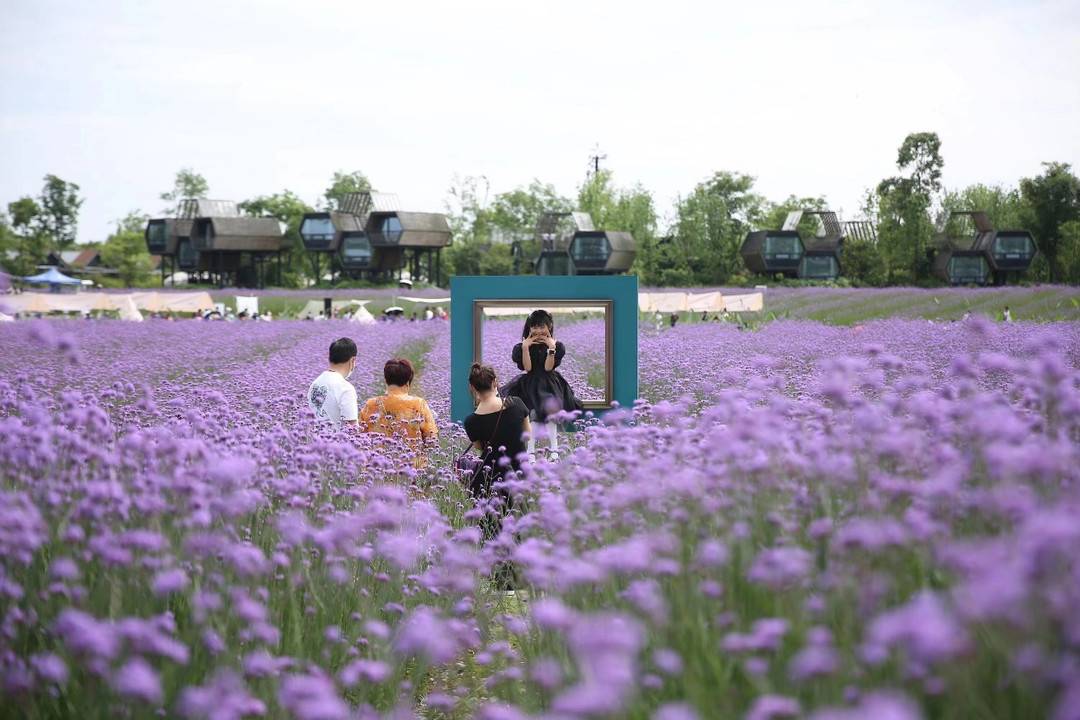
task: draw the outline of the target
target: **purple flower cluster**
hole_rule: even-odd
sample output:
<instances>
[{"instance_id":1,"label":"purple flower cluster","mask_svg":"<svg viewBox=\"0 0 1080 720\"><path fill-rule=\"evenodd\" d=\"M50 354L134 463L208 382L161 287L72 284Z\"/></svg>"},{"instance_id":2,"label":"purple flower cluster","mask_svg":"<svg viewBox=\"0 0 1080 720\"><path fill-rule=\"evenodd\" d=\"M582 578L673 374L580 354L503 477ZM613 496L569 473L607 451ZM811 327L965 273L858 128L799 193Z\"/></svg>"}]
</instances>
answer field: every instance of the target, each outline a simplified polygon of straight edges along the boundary
<instances>
[{"instance_id":1,"label":"purple flower cluster","mask_svg":"<svg viewBox=\"0 0 1080 720\"><path fill-rule=\"evenodd\" d=\"M199 323L42 322L0 325L0 700L31 715L54 715L58 696L74 714L157 714L189 718L474 716L491 718L710 717L916 718L939 713L944 701L957 718L1009 706L1020 717L1075 717L1080 685L1080 354L1080 329L1073 324L994 324L978 319L945 325L896 319L849 328L780 320L748 332L720 323L640 331L641 401L567 436L560 462L539 460L508 486L514 509L495 538L482 542L474 504L455 474L453 459L465 444L461 430L448 423L450 336L445 322L367 327L337 322ZM422 469L400 445L319 425L303 402L306 385L322 369L330 340L354 336L361 360L352 380L362 397L381 391L383 360L404 354L419 368L416 385L440 419L440 443ZM555 333L570 349L561 370L585 398L601 359L600 322L563 322ZM484 341L505 378L521 323L492 321ZM502 592L508 574L518 593Z\"/></svg>"}]
</instances>

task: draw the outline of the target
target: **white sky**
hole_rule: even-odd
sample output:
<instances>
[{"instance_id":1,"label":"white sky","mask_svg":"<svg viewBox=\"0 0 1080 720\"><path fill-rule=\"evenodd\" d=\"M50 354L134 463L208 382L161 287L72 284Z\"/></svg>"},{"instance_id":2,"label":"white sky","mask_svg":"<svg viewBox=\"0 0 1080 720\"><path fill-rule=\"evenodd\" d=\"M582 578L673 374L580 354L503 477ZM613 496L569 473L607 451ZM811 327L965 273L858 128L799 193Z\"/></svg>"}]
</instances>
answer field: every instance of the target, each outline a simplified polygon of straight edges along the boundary
<instances>
[{"instance_id":1,"label":"white sky","mask_svg":"<svg viewBox=\"0 0 1080 720\"><path fill-rule=\"evenodd\" d=\"M640 182L654 192L660 213L669 216L673 199L718 169L750 173L769 198L821 194L848 218L855 218L863 191L894 171L896 149L907 132L933 130L942 137L946 186L1015 182L1051 159L1080 165L1080 1L751 0L728 2L546 0L542 2L254 0L250 2L125 0L5 0L0 20L0 203L38 192L46 172L80 184L85 198L78 235L82 241L105 239L115 220L136 208L156 214L178 168L191 167L209 179L212 197L239 200L288 188L314 204L335 170L363 170L381 191L395 192L411 210L441 210L454 175L486 175L494 194L540 178L570 196L582 180L590 150L598 142L620 185Z\"/></svg>"}]
</instances>

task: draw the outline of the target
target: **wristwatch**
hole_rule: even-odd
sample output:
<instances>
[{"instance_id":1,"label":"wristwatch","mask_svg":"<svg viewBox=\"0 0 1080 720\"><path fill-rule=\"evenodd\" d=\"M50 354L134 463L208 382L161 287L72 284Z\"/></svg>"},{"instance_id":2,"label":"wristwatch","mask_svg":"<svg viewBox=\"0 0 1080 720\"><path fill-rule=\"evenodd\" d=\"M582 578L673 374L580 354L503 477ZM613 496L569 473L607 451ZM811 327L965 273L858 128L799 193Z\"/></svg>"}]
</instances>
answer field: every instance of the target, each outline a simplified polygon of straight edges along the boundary
<instances>
[{"instance_id":1,"label":"wristwatch","mask_svg":"<svg viewBox=\"0 0 1080 720\"><path fill-rule=\"evenodd\" d=\"M550 347L547 351L547 354L550 355L554 355L556 354L556 350L551 348Z\"/></svg>"}]
</instances>

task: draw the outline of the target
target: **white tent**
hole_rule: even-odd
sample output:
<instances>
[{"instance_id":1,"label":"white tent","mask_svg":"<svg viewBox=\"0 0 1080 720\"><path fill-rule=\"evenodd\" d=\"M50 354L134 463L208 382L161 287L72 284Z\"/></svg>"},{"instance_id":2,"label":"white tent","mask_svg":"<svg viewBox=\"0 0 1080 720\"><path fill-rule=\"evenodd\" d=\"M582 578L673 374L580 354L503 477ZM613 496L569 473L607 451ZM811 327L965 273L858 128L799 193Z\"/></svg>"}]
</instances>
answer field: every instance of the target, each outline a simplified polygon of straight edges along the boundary
<instances>
[{"instance_id":1,"label":"white tent","mask_svg":"<svg viewBox=\"0 0 1080 720\"><path fill-rule=\"evenodd\" d=\"M724 299L724 309L729 312L761 312L764 308L764 295L760 292L747 294L726 296Z\"/></svg>"},{"instance_id":2,"label":"white tent","mask_svg":"<svg viewBox=\"0 0 1080 720\"><path fill-rule=\"evenodd\" d=\"M117 304L117 308L119 312L119 316L121 320L139 322L143 321L143 317L137 308L133 298L129 295L122 296Z\"/></svg>"},{"instance_id":3,"label":"white tent","mask_svg":"<svg viewBox=\"0 0 1080 720\"><path fill-rule=\"evenodd\" d=\"M687 292L665 292L663 293L639 293L639 309L644 312L658 312L665 313L682 312L687 310Z\"/></svg>"},{"instance_id":4,"label":"white tent","mask_svg":"<svg viewBox=\"0 0 1080 720\"><path fill-rule=\"evenodd\" d=\"M324 310L324 302L321 300L309 300L298 314L298 318L303 319L314 319L323 316ZM369 300L357 300L333 300L331 304L332 308L340 314L344 310L358 305L362 307L371 301Z\"/></svg>"},{"instance_id":5,"label":"white tent","mask_svg":"<svg viewBox=\"0 0 1080 720\"><path fill-rule=\"evenodd\" d=\"M236 311L238 315L242 312L246 311L249 316L253 316L259 313L259 305L257 296L238 296L235 297L236 307Z\"/></svg>"},{"instance_id":6,"label":"white tent","mask_svg":"<svg viewBox=\"0 0 1080 720\"><path fill-rule=\"evenodd\" d=\"M134 308L152 312L197 312L215 306L211 297L207 292L176 293L139 292L123 294L111 294L96 292L87 292L76 294L32 293L8 296L6 302L13 311L35 313L63 312L126 311L128 303Z\"/></svg>"},{"instance_id":7,"label":"white tent","mask_svg":"<svg viewBox=\"0 0 1080 720\"><path fill-rule=\"evenodd\" d=\"M35 313L46 313L51 312L52 308L48 295L39 293L32 293L28 292L23 294L9 296L5 298L5 303L12 312Z\"/></svg>"},{"instance_id":8,"label":"white tent","mask_svg":"<svg viewBox=\"0 0 1080 720\"><path fill-rule=\"evenodd\" d=\"M365 301L349 318L351 321L358 322L362 324L371 324L376 323L376 319L365 306L367 301Z\"/></svg>"},{"instance_id":9,"label":"white tent","mask_svg":"<svg viewBox=\"0 0 1080 720\"><path fill-rule=\"evenodd\" d=\"M722 312L725 308L725 302L726 298L719 292L713 291L714 292L691 293L687 293L686 310L693 312Z\"/></svg>"},{"instance_id":10,"label":"white tent","mask_svg":"<svg viewBox=\"0 0 1080 720\"><path fill-rule=\"evenodd\" d=\"M165 310L176 312L198 312L213 309L216 305L209 292L201 291L196 292L174 293L161 293L165 299Z\"/></svg>"},{"instance_id":11,"label":"white tent","mask_svg":"<svg viewBox=\"0 0 1080 720\"><path fill-rule=\"evenodd\" d=\"M726 296L717 291L710 291L693 293L675 291L667 292L639 293L639 310L648 313L658 312L662 313L695 312L760 312L764 306L764 294L760 292Z\"/></svg>"},{"instance_id":12,"label":"white tent","mask_svg":"<svg viewBox=\"0 0 1080 720\"><path fill-rule=\"evenodd\" d=\"M214 308L214 301L208 292L200 291L173 293L151 291L130 293L130 296L140 310L150 312L189 312L194 313Z\"/></svg>"},{"instance_id":13,"label":"white tent","mask_svg":"<svg viewBox=\"0 0 1080 720\"><path fill-rule=\"evenodd\" d=\"M433 298L425 298L406 296L398 296L397 299L403 301L419 304L440 305L447 305L451 302L451 297Z\"/></svg>"}]
</instances>

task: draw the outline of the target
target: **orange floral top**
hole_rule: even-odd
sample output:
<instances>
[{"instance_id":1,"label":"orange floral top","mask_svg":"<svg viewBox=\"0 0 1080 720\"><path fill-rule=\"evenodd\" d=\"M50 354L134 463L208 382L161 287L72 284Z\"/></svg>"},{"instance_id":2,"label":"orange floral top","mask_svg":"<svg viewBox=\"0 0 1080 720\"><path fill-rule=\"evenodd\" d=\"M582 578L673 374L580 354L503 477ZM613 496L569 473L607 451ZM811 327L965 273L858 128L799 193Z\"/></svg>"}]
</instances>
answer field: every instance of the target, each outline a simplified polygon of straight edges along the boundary
<instances>
[{"instance_id":1,"label":"orange floral top","mask_svg":"<svg viewBox=\"0 0 1080 720\"><path fill-rule=\"evenodd\" d=\"M360 412L360 424L364 431L377 432L389 436L397 436L405 439L417 441L437 437L438 431L433 414L425 400L402 391L391 390L385 395L368 399Z\"/></svg>"}]
</instances>

